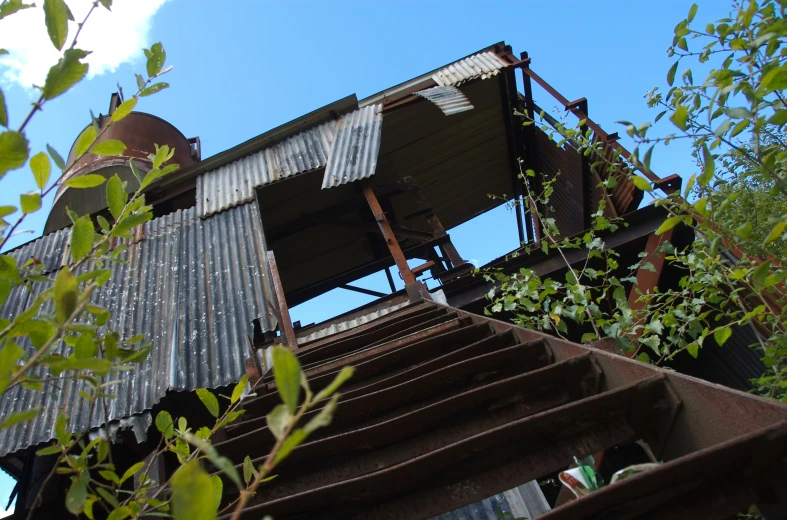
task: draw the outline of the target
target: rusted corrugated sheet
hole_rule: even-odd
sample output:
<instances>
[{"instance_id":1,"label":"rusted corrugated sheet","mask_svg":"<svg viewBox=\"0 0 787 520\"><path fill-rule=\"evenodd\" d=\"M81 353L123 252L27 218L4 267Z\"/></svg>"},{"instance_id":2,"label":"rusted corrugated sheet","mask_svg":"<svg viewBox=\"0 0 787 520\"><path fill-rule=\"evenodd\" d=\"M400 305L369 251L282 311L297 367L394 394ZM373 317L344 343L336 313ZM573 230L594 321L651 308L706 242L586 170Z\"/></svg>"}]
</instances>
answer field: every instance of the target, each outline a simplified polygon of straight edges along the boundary
<instances>
[{"instance_id":1,"label":"rusted corrugated sheet","mask_svg":"<svg viewBox=\"0 0 787 520\"><path fill-rule=\"evenodd\" d=\"M301 173L324 167L327 163L334 137L336 123L331 121L300 133L270 147L197 177L197 212L201 218L252 200L254 196L254 188Z\"/></svg>"},{"instance_id":2,"label":"rusted corrugated sheet","mask_svg":"<svg viewBox=\"0 0 787 520\"><path fill-rule=\"evenodd\" d=\"M546 181L554 180L552 186L554 190L551 197L549 206L554 209L548 211L548 216L555 219L556 224L562 236L571 236L582 231L584 226L583 219L582 169L581 158L576 151L566 146L562 148L557 146L543 131L536 129L539 158L539 165Z\"/></svg>"},{"instance_id":3,"label":"rusted corrugated sheet","mask_svg":"<svg viewBox=\"0 0 787 520\"><path fill-rule=\"evenodd\" d=\"M245 373L244 360L249 355L247 339L253 318L260 317L264 329L272 328L266 302L273 299L267 283L269 277L265 261L265 246L256 202L252 202L204 219L199 219L195 208L177 212L147 223L145 240L130 246L122 256L127 264L112 264L112 279L95 294L94 301L112 311L111 327L125 337L141 334L153 342L153 349L148 359L132 371L119 374L120 383L113 388L116 398L109 403L108 416L112 421L136 415L152 408L168 391L223 386L238 380ZM0 417L39 405L43 411L34 421L0 432L0 455L51 439L56 416L64 410L71 419L70 427L77 432L96 427L104 422L104 410L95 410L91 416L85 402L76 395L81 388L76 382L66 381L52 394L42 392L12 391L0 400ZM3 316L16 315L28 306L31 296L20 290L9 297L3 308Z\"/></svg>"},{"instance_id":4,"label":"rusted corrugated sheet","mask_svg":"<svg viewBox=\"0 0 787 520\"><path fill-rule=\"evenodd\" d=\"M467 97L457 88L452 86L437 86L414 93L416 95L424 97L433 103L441 109L445 115L451 115L473 109L474 108Z\"/></svg>"},{"instance_id":5,"label":"rusted corrugated sheet","mask_svg":"<svg viewBox=\"0 0 787 520\"><path fill-rule=\"evenodd\" d=\"M432 78L438 85L443 86L449 85L458 86L467 81L478 78L488 78L497 74L500 70L508 65L492 52L483 52L454 63L444 68L432 75Z\"/></svg>"},{"instance_id":6,"label":"rusted corrugated sheet","mask_svg":"<svg viewBox=\"0 0 787 520\"><path fill-rule=\"evenodd\" d=\"M337 126L335 141L328 160L322 185L323 189L329 188L370 177L375 173L381 141L382 125L382 104L376 104L361 108L342 117Z\"/></svg>"}]
</instances>

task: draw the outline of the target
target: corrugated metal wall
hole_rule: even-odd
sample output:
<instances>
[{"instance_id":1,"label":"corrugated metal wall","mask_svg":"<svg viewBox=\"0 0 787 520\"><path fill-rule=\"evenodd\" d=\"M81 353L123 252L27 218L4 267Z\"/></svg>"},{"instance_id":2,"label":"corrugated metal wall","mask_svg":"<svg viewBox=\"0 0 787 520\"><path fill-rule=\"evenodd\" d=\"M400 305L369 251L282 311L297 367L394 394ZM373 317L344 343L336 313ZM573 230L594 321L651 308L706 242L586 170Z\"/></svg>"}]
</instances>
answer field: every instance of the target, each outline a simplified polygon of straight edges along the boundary
<instances>
[{"instance_id":1,"label":"corrugated metal wall","mask_svg":"<svg viewBox=\"0 0 787 520\"><path fill-rule=\"evenodd\" d=\"M344 116L337 125L335 142L328 160L322 185L323 189L329 188L370 177L375 173L380 148L382 132L382 104L367 106Z\"/></svg>"},{"instance_id":2,"label":"corrugated metal wall","mask_svg":"<svg viewBox=\"0 0 787 520\"><path fill-rule=\"evenodd\" d=\"M555 219L558 228L562 236L566 237L582 232L584 227L583 216L582 171L580 156L574 150L559 148L543 131L536 129L540 169L547 179L556 179L553 185L554 191L549 205L553 210L548 211L548 215Z\"/></svg>"},{"instance_id":3,"label":"corrugated metal wall","mask_svg":"<svg viewBox=\"0 0 787 520\"><path fill-rule=\"evenodd\" d=\"M327 162L334 139L336 122L331 121L302 132L266 149L206 173L197 178L197 213L203 217L241 204L254 199L254 188L301 173L324 167Z\"/></svg>"},{"instance_id":4,"label":"corrugated metal wall","mask_svg":"<svg viewBox=\"0 0 787 520\"><path fill-rule=\"evenodd\" d=\"M95 295L95 301L112 311L111 327L125 337L141 334L153 342L153 349L148 359L132 371L119 374L121 381L114 389L115 399L110 403L109 418L116 420L149 410L170 390L189 390L201 387L218 387L237 381L245 371L244 360L249 354L247 339L253 318L261 317L265 329L272 329L266 302L274 299L266 280L270 277L265 260L265 247L257 205L251 202L205 219L198 219L195 208L177 212L145 224L145 240L130 246L123 256L128 264L112 264L112 279ZM0 432L0 455L51 439L56 415L64 410L71 418L71 428L80 432L104 423L104 410L96 410L91 417L84 401L77 396L79 384L64 381L53 394L12 391L0 400L0 416L40 405L43 410L37 420ZM27 307L32 297L20 289L9 297L2 310L3 316L15 315ZM41 238L38 242L61 241L57 233ZM31 248L50 247L46 244L30 244Z\"/></svg>"}]
</instances>

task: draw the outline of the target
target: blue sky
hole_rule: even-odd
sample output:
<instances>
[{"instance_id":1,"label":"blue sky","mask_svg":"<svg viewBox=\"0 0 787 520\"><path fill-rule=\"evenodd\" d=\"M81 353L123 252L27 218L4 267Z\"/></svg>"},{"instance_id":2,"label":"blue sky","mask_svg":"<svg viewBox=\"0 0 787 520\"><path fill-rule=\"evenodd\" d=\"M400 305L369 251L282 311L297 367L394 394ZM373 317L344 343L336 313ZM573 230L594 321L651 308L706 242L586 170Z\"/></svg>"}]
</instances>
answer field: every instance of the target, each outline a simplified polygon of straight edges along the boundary
<instances>
[{"instance_id":1,"label":"blue sky","mask_svg":"<svg viewBox=\"0 0 787 520\"><path fill-rule=\"evenodd\" d=\"M188 136L201 137L203 158L213 155L294 118L353 93L362 98L443 65L503 39L517 51L529 51L534 69L569 99L588 98L590 115L609 131L623 130L613 123L621 118L639 123L653 118L642 97L651 87L665 85L666 72L672 62L666 55L674 25L686 15L692 1L527 1L509 2L423 1L271 2L252 0L168 0L151 17L137 12L104 20L92 41L101 49L105 72L82 83L66 96L53 102L27 127L33 154L50 142L65 157L77 132L89 122L89 110L106 113L110 95L119 81L128 93L134 90L134 72L145 69L141 51L133 54L123 44L163 42L174 70L166 78L172 88L139 104L137 108L168 120ZM517 247L515 215L501 207L451 232L462 256L483 263ZM331 317L338 308L347 309L371 301L370 297L340 290L294 309L294 317L306 323ZM33 100L33 91L11 80L0 59L0 79L13 125L17 127ZM686 179L695 169L686 149L673 146L654 155L653 169L662 176L680 172ZM31 174L19 169L0 181L0 204L17 203L18 193L34 188ZM697 21L703 24L727 14L728 2L701 0ZM46 216L42 210L22 227L34 230L16 243L24 242L40 234ZM387 291L384 276L373 276L357 284ZM554 103L538 91L535 98L545 109ZM124 5L143 0L115 0L117 13ZM10 488L0 483L0 500ZM125 62L113 64L113 52ZM91 31L90 21L85 29L86 39Z\"/></svg>"}]
</instances>

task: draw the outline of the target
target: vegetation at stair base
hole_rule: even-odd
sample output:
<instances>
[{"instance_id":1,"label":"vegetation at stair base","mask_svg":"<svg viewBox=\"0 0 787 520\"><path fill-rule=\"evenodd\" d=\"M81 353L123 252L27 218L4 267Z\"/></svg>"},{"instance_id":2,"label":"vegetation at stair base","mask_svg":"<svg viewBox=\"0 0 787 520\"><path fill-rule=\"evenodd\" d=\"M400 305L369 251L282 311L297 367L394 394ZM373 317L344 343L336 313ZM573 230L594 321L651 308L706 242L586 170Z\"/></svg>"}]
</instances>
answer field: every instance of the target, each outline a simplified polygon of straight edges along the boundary
<instances>
[{"instance_id":1,"label":"vegetation at stair base","mask_svg":"<svg viewBox=\"0 0 787 520\"><path fill-rule=\"evenodd\" d=\"M759 394L787 402L787 316L785 312L785 278L787 274L787 150L785 91L787 85L785 1L734 2L730 16L704 25L697 23L697 5L692 6L687 17L677 24L668 54L676 59L666 76L669 90L654 89L647 94L648 105L659 111L654 121L667 117L675 131L665 135L654 135L650 125L620 121L637 145L629 161L616 154L605 156L603 146L581 130L584 120L573 126L561 121L554 127L544 125L542 116L523 122L537 125L555 140L597 160L591 166L602 173L599 187L604 193L592 218L592 227L581 237L561 237L553 218L534 209L548 207L555 179L543 177L539 194L529 189L523 200L541 230L541 242L523 251L525 255L534 248L552 251L565 261L566 279L541 278L528 268L515 273L490 270L482 274L500 287L489 292L486 313L510 312L518 325L562 336L567 335L570 325L583 329L582 341L613 337L625 353L641 361L664 365L683 352L695 357L708 344L724 346L736 326L752 327L767 371L752 383ZM620 255L606 245L603 237L625 225L624 220L605 217L606 195L624 175L655 198L654 203L669 213L655 234L665 236L677 226L691 227L696 240L680 250L664 239L656 251L670 267L682 273L678 286L645 291L635 288L636 298L630 300L624 286L637 283L637 270L656 270L644 251L633 266L618 266ZM689 176L682 193L663 194L642 176L632 175L634 170L649 171L653 154L677 140L689 141L699 171ZM568 262L566 251L587 249L587 259L582 266ZM697 64L715 65L701 81L695 81L691 68ZM535 179L541 173L525 169L522 178Z\"/></svg>"},{"instance_id":2,"label":"vegetation at stair base","mask_svg":"<svg viewBox=\"0 0 787 520\"><path fill-rule=\"evenodd\" d=\"M146 204L144 190L153 182L179 169L177 164L168 163L175 153L166 143L150 151L151 170L142 173L130 159L130 166L141 186L130 195L117 173L109 179L94 173L65 179L66 163L52 147L32 155L25 132L28 123L48 104L63 96L87 75L89 65L83 61L90 52L77 47L79 36L95 9L112 9L112 0L93 1L85 18L77 23L64 0L44 0L45 24L52 43L62 56L51 68L37 100L14 130L0 90L0 176L32 174L38 190L20 195L18 206L0 206L0 248L4 247L29 215L41 210L42 199L62 186L74 189L94 188L105 184L107 205L112 219L68 212L71 221L69 261L55 272L47 272L43 263L32 259L20 264L11 254L0 254L0 306L20 287L30 292L32 304L16 316L0 316L0 392L58 392L59 384L76 379L85 385L78 398L89 403L89 417L96 411L106 414L119 375L146 359L153 345L142 336L124 338L109 326L111 311L96 304L92 295L110 279L112 263L123 262L122 256L133 229L154 218L151 205ZM70 479L64 507L75 516L94 518L94 512L112 520L157 516L203 520L216 519L222 495L222 479L207 474L204 463L225 474L239 489L239 498L224 508L237 516L259 485L274 477L272 470L313 431L329 423L336 408L341 384L352 375L353 369L346 366L329 386L313 395L293 352L278 346L273 349L274 377L282 402L266 418L277 443L263 462L246 459L240 472L211 446L211 436L243 415L242 398L254 392L244 376L223 405L209 389L196 389L196 394L216 421L211 427L190 428L186 419L161 411L154 422L161 435L159 445L147 458L123 470L114 464L110 442L101 432L90 441L87 432L71 432L68 414L59 414L55 426L56 441L37 451L37 456L59 457L39 489L44 493L52 479ZM168 72L165 48L158 42L146 50L146 74L136 74L136 93L118 106L104 126L90 113L91 123L75 142L75 161L89 153L96 156L119 156L127 146L117 139L100 139L103 133L134 110L140 100L170 87L158 79ZM168 451L175 454L180 465L166 482L158 482L149 475L151 466ZM34 6L19 0L0 1L0 24L13 23L13 14ZM0 430L35 419L42 410L34 408L4 418ZM303 414L317 406L321 409L304 426L298 424ZM70 21L77 28L67 46ZM40 493L28 514L32 517L41 497Z\"/></svg>"}]
</instances>

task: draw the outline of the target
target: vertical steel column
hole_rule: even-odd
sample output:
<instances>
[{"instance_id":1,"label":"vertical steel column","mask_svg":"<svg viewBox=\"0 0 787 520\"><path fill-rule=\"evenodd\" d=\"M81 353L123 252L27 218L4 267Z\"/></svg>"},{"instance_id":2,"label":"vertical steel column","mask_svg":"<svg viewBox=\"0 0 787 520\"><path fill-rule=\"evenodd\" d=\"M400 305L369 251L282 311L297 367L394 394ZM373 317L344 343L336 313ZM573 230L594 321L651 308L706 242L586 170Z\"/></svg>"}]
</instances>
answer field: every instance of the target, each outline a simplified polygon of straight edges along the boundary
<instances>
[{"instance_id":1,"label":"vertical steel column","mask_svg":"<svg viewBox=\"0 0 787 520\"><path fill-rule=\"evenodd\" d=\"M361 180L360 182L363 193L385 240L403 279L406 285L410 285L415 284L416 280L407 263L406 259L386 217L372 188L367 180Z\"/></svg>"},{"instance_id":2,"label":"vertical steel column","mask_svg":"<svg viewBox=\"0 0 787 520\"><path fill-rule=\"evenodd\" d=\"M274 290L276 296L279 315L279 326L286 345L293 350L297 350L297 339L292 324L284 292L273 251L267 251L267 260L271 273Z\"/></svg>"},{"instance_id":3,"label":"vertical steel column","mask_svg":"<svg viewBox=\"0 0 787 520\"><path fill-rule=\"evenodd\" d=\"M592 221L591 217L592 211L592 176L590 160L590 156L580 151L582 174L583 213L583 230L590 229ZM586 97L575 102L574 106L580 110L586 115L588 114L588 103ZM588 132L587 118L584 118L584 123L580 128L583 138L587 136Z\"/></svg>"},{"instance_id":4,"label":"vertical steel column","mask_svg":"<svg viewBox=\"0 0 787 520\"><path fill-rule=\"evenodd\" d=\"M507 144L509 149L509 165L511 172L514 195L517 201L516 209L516 219L520 245L525 242L525 234L523 218L523 209L518 203L523 194L522 184L523 180L519 180L519 163L520 157L524 150L522 131L523 127L522 122L518 120L514 114L515 109L520 107L516 88L515 69L505 68L500 76L499 82L501 90L505 92L503 107L503 116L506 129Z\"/></svg>"}]
</instances>

